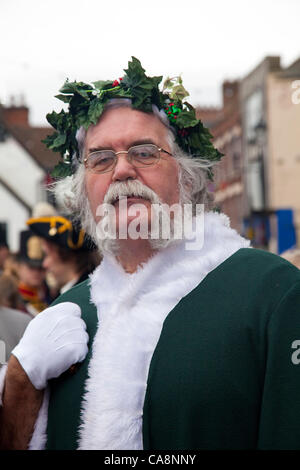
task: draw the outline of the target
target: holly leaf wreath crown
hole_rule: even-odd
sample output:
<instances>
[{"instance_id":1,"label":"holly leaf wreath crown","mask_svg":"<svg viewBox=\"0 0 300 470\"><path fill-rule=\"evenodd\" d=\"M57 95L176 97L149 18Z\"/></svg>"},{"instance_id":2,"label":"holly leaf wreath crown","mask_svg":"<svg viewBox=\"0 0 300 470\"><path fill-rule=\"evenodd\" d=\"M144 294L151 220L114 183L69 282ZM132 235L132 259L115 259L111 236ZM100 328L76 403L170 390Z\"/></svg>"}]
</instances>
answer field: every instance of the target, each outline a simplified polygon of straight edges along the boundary
<instances>
[{"instance_id":1,"label":"holly leaf wreath crown","mask_svg":"<svg viewBox=\"0 0 300 470\"><path fill-rule=\"evenodd\" d=\"M174 131L176 143L192 158L197 157L212 161L218 161L223 156L213 145L211 141L212 137L209 131L196 116L195 108L184 99L189 95L183 86L181 77L169 78L165 79L161 92L159 86L163 77L147 77L140 62L137 58L133 57L128 63L128 68L124 70L125 74L122 78L112 81L97 81L90 84L82 82L65 82L56 98L68 104L68 111L62 110L58 113L54 111L46 116L47 120L55 130L53 134L46 137L42 142L50 149L61 154L62 160L54 169L51 175L55 178L61 178L72 175L76 167L72 164L72 157L79 158L79 152L76 137L77 130L82 126L87 130L91 124L96 124L104 110L107 102L112 99L121 98L131 99L132 108L146 112L152 112L152 104L156 105L159 110L164 110ZM212 171L209 169L208 177L212 179Z\"/></svg>"}]
</instances>

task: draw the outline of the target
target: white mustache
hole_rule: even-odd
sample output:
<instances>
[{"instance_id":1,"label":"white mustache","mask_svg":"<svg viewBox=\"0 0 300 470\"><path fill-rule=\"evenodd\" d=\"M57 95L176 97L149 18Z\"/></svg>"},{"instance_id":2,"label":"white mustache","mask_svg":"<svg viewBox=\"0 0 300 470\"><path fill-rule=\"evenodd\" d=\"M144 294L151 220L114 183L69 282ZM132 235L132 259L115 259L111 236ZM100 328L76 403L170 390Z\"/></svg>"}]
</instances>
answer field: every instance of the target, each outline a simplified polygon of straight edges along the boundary
<instances>
[{"instance_id":1,"label":"white mustache","mask_svg":"<svg viewBox=\"0 0 300 470\"><path fill-rule=\"evenodd\" d=\"M158 205L161 201L155 192L137 180L129 180L126 182L120 182L112 183L109 187L106 193L104 198L103 203L110 204L115 202L123 197L132 197L130 196L139 197L148 200L152 203L157 203Z\"/></svg>"}]
</instances>

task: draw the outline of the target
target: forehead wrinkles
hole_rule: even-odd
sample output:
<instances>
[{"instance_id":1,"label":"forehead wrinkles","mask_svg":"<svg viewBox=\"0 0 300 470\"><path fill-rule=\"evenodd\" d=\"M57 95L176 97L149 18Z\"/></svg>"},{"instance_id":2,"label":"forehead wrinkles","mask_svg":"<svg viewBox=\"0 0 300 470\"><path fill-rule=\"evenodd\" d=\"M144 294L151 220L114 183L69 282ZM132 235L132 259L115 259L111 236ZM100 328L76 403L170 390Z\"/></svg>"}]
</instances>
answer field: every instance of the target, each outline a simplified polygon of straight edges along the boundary
<instances>
[{"instance_id":1,"label":"forehead wrinkles","mask_svg":"<svg viewBox=\"0 0 300 470\"><path fill-rule=\"evenodd\" d=\"M113 148L122 147L122 150L136 140L141 139L149 138L158 144L162 145L168 142L167 136L168 130L152 112L148 114L140 111L133 110L130 108L120 108L105 111L96 125L91 125L87 131L85 142L85 151L91 148L102 147Z\"/></svg>"}]
</instances>

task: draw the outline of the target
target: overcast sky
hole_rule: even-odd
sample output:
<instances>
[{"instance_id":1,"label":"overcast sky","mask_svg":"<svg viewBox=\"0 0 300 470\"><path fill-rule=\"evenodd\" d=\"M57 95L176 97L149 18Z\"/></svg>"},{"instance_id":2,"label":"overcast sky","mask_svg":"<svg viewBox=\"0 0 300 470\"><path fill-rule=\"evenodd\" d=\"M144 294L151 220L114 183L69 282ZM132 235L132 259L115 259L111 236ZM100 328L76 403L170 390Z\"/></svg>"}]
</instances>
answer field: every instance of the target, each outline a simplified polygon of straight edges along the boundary
<instances>
[{"instance_id":1,"label":"overcast sky","mask_svg":"<svg viewBox=\"0 0 300 470\"><path fill-rule=\"evenodd\" d=\"M53 110L60 110L62 104L53 98L67 77L72 80L94 81L100 79L113 79L122 76L130 57L135 56L140 59L148 75L183 76L183 83L190 93L189 101L194 105L219 105L221 101L220 87L224 79L242 78L267 55L281 55L284 67L300 57L299 23L300 13L300 0L113 0L0 0L0 99L4 104L8 104L11 94L18 98L22 93L30 110L30 120L33 125L46 125L45 114Z\"/></svg>"}]
</instances>

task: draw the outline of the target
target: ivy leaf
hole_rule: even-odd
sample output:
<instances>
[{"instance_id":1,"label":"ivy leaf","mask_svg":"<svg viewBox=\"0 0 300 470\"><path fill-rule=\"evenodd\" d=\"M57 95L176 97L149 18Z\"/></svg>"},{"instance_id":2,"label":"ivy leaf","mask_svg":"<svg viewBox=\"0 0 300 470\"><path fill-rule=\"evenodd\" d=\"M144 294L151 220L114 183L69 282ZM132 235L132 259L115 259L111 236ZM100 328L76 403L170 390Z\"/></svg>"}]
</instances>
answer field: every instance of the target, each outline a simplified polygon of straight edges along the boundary
<instances>
[{"instance_id":1,"label":"ivy leaf","mask_svg":"<svg viewBox=\"0 0 300 470\"><path fill-rule=\"evenodd\" d=\"M131 82L135 83L142 79L146 77L145 72L145 71L142 66L140 61L136 58L132 56L132 61L130 62L129 60L128 65L128 69L124 70L126 74L126 75ZM124 79L126 78L125 76Z\"/></svg>"},{"instance_id":2,"label":"ivy leaf","mask_svg":"<svg viewBox=\"0 0 300 470\"><path fill-rule=\"evenodd\" d=\"M91 94L86 91L91 89L91 86L82 82L72 82L66 81L62 88L59 91L64 94L78 94L83 97L83 98L88 100L89 98L89 94Z\"/></svg>"},{"instance_id":3,"label":"ivy leaf","mask_svg":"<svg viewBox=\"0 0 300 470\"><path fill-rule=\"evenodd\" d=\"M52 126L57 130L64 129L67 123L68 119L68 113L66 113L63 109L60 113L56 113L54 110L53 112L46 115L46 118L47 120L50 124Z\"/></svg>"},{"instance_id":4,"label":"ivy leaf","mask_svg":"<svg viewBox=\"0 0 300 470\"><path fill-rule=\"evenodd\" d=\"M186 101L183 103L183 106L187 108L188 110L194 112L194 116L195 114L195 110L193 106L189 103Z\"/></svg>"},{"instance_id":5,"label":"ivy leaf","mask_svg":"<svg viewBox=\"0 0 300 470\"><path fill-rule=\"evenodd\" d=\"M81 127L82 125L87 131L88 125L89 127L88 111L84 108L80 109L78 109L75 118L75 126L73 126L77 129Z\"/></svg>"},{"instance_id":6,"label":"ivy leaf","mask_svg":"<svg viewBox=\"0 0 300 470\"><path fill-rule=\"evenodd\" d=\"M72 95L68 95L58 94L60 95L55 95L55 99L56 98L66 103L69 103L73 97Z\"/></svg>"},{"instance_id":7,"label":"ivy leaf","mask_svg":"<svg viewBox=\"0 0 300 470\"><path fill-rule=\"evenodd\" d=\"M48 113L46 116L46 118L50 125L56 129L57 129L58 112L57 114L54 110L52 113Z\"/></svg>"},{"instance_id":8,"label":"ivy leaf","mask_svg":"<svg viewBox=\"0 0 300 470\"><path fill-rule=\"evenodd\" d=\"M66 143L66 134L58 134L58 135L54 140L50 148L53 149L58 148L60 147Z\"/></svg>"},{"instance_id":9,"label":"ivy leaf","mask_svg":"<svg viewBox=\"0 0 300 470\"><path fill-rule=\"evenodd\" d=\"M182 128L193 127L197 125L199 121L194 117L193 113L184 110L179 113L177 119L177 123L178 127Z\"/></svg>"},{"instance_id":10,"label":"ivy leaf","mask_svg":"<svg viewBox=\"0 0 300 470\"><path fill-rule=\"evenodd\" d=\"M149 78L149 77L147 78L151 80L152 84L152 89L157 89L162 80L163 76L156 76Z\"/></svg>"},{"instance_id":11,"label":"ivy leaf","mask_svg":"<svg viewBox=\"0 0 300 470\"><path fill-rule=\"evenodd\" d=\"M154 90L157 90L158 86L162 79L162 76L156 77L148 77L145 75L145 71L142 67L140 61L134 57L132 57L132 61L128 63L128 69L125 69L125 76L123 77L122 86L129 88L131 93L133 97L132 102L134 108L139 108L145 111L151 111L151 97L155 96Z\"/></svg>"},{"instance_id":12,"label":"ivy leaf","mask_svg":"<svg viewBox=\"0 0 300 470\"><path fill-rule=\"evenodd\" d=\"M98 119L102 113L104 108L104 103L96 99L94 99L91 104L88 111L88 116L90 123L95 124L97 124Z\"/></svg>"},{"instance_id":13,"label":"ivy leaf","mask_svg":"<svg viewBox=\"0 0 300 470\"><path fill-rule=\"evenodd\" d=\"M48 136L41 142L44 142L47 146L50 149L54 151L58 151L62 152L62 147L66 142L67 138L66 134L62 134L55 132L53 135L49 136Z\"/></svg>"},{"instance_id":14,"label":"ivy leaf","mask_svg":"<svg viewBox=\"0 0 300 470\"><path fill-rule=\"evenodd\" d=\"M169 96L172 100L176 100L180 102L186 97L190 95L189 94L185 88L183 87L181 75L173 78L167 77L163 85L163 91L164 91L168 90Z\"/></svg>"},{"instance_id":15,"label":"ivy leaf","mask_svg":"<svg viewBox=\"0 0 300 470\"><path fill-rule=\"evenodd\" d=\"M67 164L64 162L59 162L58 165L56 165L51 173L51 176L56 179L59 178L64 178L67 176L71 176L72 174L71 164Z\"/></svg>"},{"instance_id":16,"label":"ivy leaf","mask_svg":"<svg viewBox=\"0 0 300 470\"><path fill-rule=\"evenodd\" d=\"M57 131L56 133L55 131L52 135L48 135L48 136L40 142L44 143L49 149L51 145L58 135Z\"/></svg>"},{"instance_id":17,"label":"ivy leaf","mask_svg":"<svg viewBox=\"0 0 300 470\"><path fill-rule=\"evenodd\" d=\"M122 88L117 89L117 87L108 93L108 97L117 98L127 98L132 99L133 97L133 95L130 90L120 87Z\"/></svg>"},{"instance_id":18,"label":"ivy leaf","mask_svg":"<svg viewBox=\"0 0 300 470\"><path fill-rule=\"evenodd\" d=\"M189 94L185 88L184 89L183 85L180 84L178 85L173 86L172 90L170 94L170 98L174 100L182 101L185 97L189 96Z\"/></svg>"},{"instance_id":19,"label":"ivy leaf","mask_svg":"<svg viewBox=\"0 0 300 470\"><path fill-rule=\"evenodd\" d=\"M173 85L173 79L172 79L169 77L167 77L164 82L163 85L163 91L164 91L171 88Z\"/></svg>"},{"instance_id":20,"label":"ivy leaf","mask_svg":"<svg viewBox=\"0 0 300 470\"><path fill-rule=\"evenodd\" d=\"M95 89L102 89L111 88L113 82L110 80L99 80L91 83L97 88Z\"/></svg>"}]
</instances>

